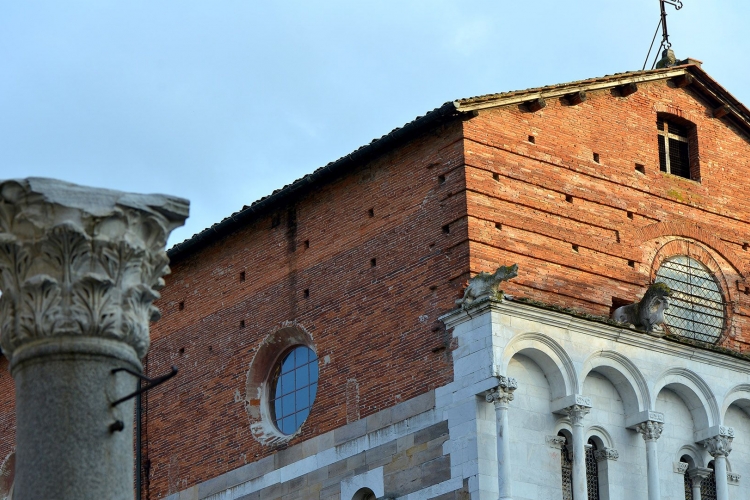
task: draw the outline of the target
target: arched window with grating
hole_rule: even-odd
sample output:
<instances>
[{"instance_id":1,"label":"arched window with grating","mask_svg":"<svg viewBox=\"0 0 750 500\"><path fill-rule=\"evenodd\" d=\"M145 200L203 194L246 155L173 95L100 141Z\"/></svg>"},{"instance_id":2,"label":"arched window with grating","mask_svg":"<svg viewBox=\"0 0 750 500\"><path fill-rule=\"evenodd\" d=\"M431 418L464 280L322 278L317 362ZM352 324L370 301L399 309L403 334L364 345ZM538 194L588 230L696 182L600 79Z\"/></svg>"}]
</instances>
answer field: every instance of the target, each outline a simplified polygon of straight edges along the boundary
<instances>
[{"instance_id":1,"label":"arched window with grating","mask_svg":"<svg viewBox=\"0 0 750 500\"><path fill-rule=\"evenodd\" d=\"M572 460L570 446L567 436L563 432L559 432L557 436L564 438L565 440L561 448L561 460L562 482L562 500L573 500L572 485Z\"/></svg>"},{"instance_id":2,"label":"arched window with grating","mask_svg":"<svg viewBox=\"0 0 750 500\"><path fill-rule=\"evenodd\" d=\"M673 292L669 307L664 314L668 330L673 334L709 343L716 343L721 337L725 323L725 305L719 284L709 270L700 262L684 254L666 259L657 271L655 282L665 283Z\"/></svg>"},{"instance_id":3,"label":"arched window with grating","mask_svg":"<svg viewBox=\"0 0 750 500\"><path fill-rule=\"evenodd\" d=\"M599 483L598 464L595 455L597 449L597 445L593 439L589 439L585 452L585 459L587 484L588 500L600 500L599 489Z\"/></svg>"},{"instance_id":4,"label":"arched window with grating","mask_svg":"<svg viewBox=\"0 0 750 500\"><path fill-rule=\"evenodd\" d=\"M684 476L684 488L685 500L693 500L692 487L692 481L687 472L685 472L683 478ZM690 463L684 456L680 458L680 462L690 465Z\"/></svg>"},{"instance_id":5,"label":"arched window with grating","mask_svg":"<svg viewBox=\"0 0 750 500\"><path fill-rule=\"evenodd\" d=\"M711 474L707 477L702 480L701 484L701 500L717 500L716 487L715 473L713 472L714 466L714 462L712 461L708 464L708 468L712 470Z\"/></svg>"}]
</instances>

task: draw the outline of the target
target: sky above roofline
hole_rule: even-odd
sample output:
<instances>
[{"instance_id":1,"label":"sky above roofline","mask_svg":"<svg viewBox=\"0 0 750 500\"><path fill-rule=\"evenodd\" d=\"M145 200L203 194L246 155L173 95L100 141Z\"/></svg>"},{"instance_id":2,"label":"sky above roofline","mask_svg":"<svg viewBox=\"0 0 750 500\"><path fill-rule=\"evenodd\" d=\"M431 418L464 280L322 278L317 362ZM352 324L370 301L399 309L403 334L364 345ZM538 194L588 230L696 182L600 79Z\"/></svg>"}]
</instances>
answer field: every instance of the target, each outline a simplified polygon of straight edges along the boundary
<instances>
[{"instance_id":1,"label":"sky above roofline","mask_svg":"<svg viewBox=\"0 0 750 500\"><path fill-rule=\"evenodd\" d=\"M634 0L625 7L600 1L512 3L496 1L390 0L379 2L265 2L225 1L103 2L7 2L0 6L0 168L0 178L40 176L134 192L163 192L192 199L191 216L186 227L173 233L171 244L185 239L251 203L449 100L539 86L640 69L658 21L658 0ZM740 63L750 47L743 24L750 16L750 5L724 0L709 3L686 0L682 11L668 10L671 39L678 58L693 57L704 61L703 68L741 102L750 102L748 65Z\"/></svg>"}]
</instances>

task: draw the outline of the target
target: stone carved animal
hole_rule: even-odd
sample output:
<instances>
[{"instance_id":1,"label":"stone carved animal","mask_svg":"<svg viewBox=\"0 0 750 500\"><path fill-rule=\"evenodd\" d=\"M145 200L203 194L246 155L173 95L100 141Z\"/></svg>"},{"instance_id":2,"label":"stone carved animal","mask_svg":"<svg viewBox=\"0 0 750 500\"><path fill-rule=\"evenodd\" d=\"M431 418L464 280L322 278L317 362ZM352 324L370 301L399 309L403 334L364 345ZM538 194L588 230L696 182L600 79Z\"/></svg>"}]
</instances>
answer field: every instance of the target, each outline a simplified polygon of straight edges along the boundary
<instances>
[{"instance_id":1,"label":"stone carved animal","mask_svg":"<svg viewBox=\"0 0 750 500\"><path fill-rule=\"evenodd\" d=\"M484 296L489 296L493 297L502 296L502 291L498 290L498 287L501 282L509 280L517 276L518 265L514 264L511 266L501 266L492 274L485 272L481 272L468 281L469 283L462 298L456 301L456 304L460 305L463 309L467 309L477 299Z\"/></svg>"},{"instance_id":2,"label":"stone carved animal","mask_svg":"<svg viewBox=\"0 0 750 500\"><path fill-rule=\"evenodd\" d=\"M613 320L620 323L628 323L649 333L654 332L654 326L664 324L664 311L669 308L669 298L672 294L671 290L665 283L653 283L648 289L640 301L635 303L623 306L616 309L612 316Z\"/></svg>"}]
</instances>

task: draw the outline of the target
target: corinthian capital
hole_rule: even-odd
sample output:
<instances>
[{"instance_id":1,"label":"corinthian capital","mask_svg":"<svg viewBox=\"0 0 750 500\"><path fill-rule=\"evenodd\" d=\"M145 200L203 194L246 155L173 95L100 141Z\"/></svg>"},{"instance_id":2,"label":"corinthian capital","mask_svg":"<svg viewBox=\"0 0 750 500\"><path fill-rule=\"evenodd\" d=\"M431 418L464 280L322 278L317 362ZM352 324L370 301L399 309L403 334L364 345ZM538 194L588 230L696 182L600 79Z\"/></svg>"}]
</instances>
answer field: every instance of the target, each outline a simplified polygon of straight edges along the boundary
<instances>
[{"instance_id":1,"label":"corinthian capital","mask_svg":"<svg viewBox=\"0 0 750 500\"><path fill-rule=\"evenodd\" d=\"M573 426L583 426L583 419L590 411L592 407L581 404L576 404L563 409L570 419Z\"/></svg>"},{"instance_id":2,"label":"corinthian capital","mask_svg":"<svg viewBox=\"0 0 750 500\"><path fill-rule=\"evenodd\" d=\"M727 457L732 450L733 432L733 428L730 436L730 433L722 434L708 438L702 441L701 442L711 456L715 458L721 456Z\"/></svg>"},{"instance_id":3,"label":"corinthian capital","mask_svg":"<svg viewBox=\"0 0 750 500\"><path fill-rule=\"evenodd\" d=\"M507 406L514 398L514 392L517 387L517 382L515 378L513 378L502 376L498 376L498 386L487 393L486 400L489 402L495 403L496 406L501 405Z\"/></svg>"},{"instance_id":4,"label":"corinthian capital","mask_svg":"<svg viewBox=\"0 0 750 500\"><path fill-rule=\"evenodd\" d=\"M649 420L641 423L636 426L635 430L640 433L645 441L654 441L658 440L663 430L663 423Z\"/></svg>"},{"instance_id":5,"label":"corinthian capital","mask_svg":"<svg viewBox=\"0 0 750 500\"><path fill-rule=\"evenodd\" d=\"M164 248L170 232L183 224L188 214L188 200L162 195L140 195L102 189L93 189L50 179L30 178L23 180L0 181L0 345L5 355L12 360L14 352L25 344L61 337L103 337L128 343L141 358L147 352L149 344L149 322L158 319L160 313L151 303L159 296L158 291L164 284L162 277L169 272L168 259Z\"/></svg>"}]
</instances>

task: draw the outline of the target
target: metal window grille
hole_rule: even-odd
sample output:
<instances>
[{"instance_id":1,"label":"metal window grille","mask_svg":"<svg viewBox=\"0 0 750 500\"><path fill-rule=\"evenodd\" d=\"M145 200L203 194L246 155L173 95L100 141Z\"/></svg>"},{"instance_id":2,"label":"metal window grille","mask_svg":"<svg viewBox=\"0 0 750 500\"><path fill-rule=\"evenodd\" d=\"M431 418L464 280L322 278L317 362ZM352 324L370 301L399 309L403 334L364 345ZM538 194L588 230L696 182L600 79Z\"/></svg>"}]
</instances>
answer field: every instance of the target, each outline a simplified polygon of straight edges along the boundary
<instances>
[{"instance_id":1,"label":"metal window grille","mask_svg":"<svg viewBox=\"0 0 750 500\"><path fill-rule=\"evenodd\" d=\"M274 372L270 402L274 422L279 430L285 434L292 434L301 427L309 414L317 392L318 374L317 356L312 350L305 346L297 346L284 357L281 363L277 365Z\"/></svg>"},{"instance_id":2,"label":"metal window grille","mask_svg":"<svg viewBox=\"0 0 750 500\"><path fill-rule=\"evenodd\" d=\"M692 481L687 472L684 475L684 486L685 500L693 500L692 485ZM681 459L680 462L687 463L684 459Z\"/></svg>"},{"instance_id":3,"label":"metal window grille","mask_svg":"<svg viewBox=\"0 0 750 500\"><path fill-rule=\"evenodd\" d=\"M710 462L708 467L712 470L711 474L707 477L702 480L701 485L701 500L717 500L716 487L715 475L713 471L714 466L714 462Z\"/></svg>"},{"instance_id":4,"label":"metal window grille","mask_svg":"<svg viewBox=\"0 0 750 500\"><path fill-rule=\"evenodd\" d=\"M716 343L720 338L724 328L724 301L718 284L707 268L701 263L687 256L677 256L664 261L656 274L655 281L665 283L674 292L670 300L670 306L665 312L665 321L670 332L675 334L709 343Z\"/></svg>"},{"instance_id":5,"label":"metal window grille","mask_svg":"<svg viewBox=\"0 0 750 500\"><path fill-rule=\"evenodd\" d=\"M659 148L660 166L660 170L668 173L690 179L690 158L688 133L686 129L660 118L657 122L657 129Z\"/></svg>"},{"instance_id":6,"label":"metal window grille","mask_svg":"<svg viewBox=\"0 0 750 500\"><path fill-rule=\"evenodd\" d=\"M562 487L562 496L563 500L573 500L572 483L572 461L569 453L567 437L562 447L561 452ZM565 437L561 432L558 436Z\"/></svg>"},{"instance_id":7,"label":"metal window grille","mask_svg":"<svg viewBox=\"0 0 750 500\"><path fill-rule=\"evenodd\" d=\"M599 500L599 489L598 464L595 457L596 445L594 441L590 439L586 448L585 455L588 500Z\"/></svg>"}]
</instances>

